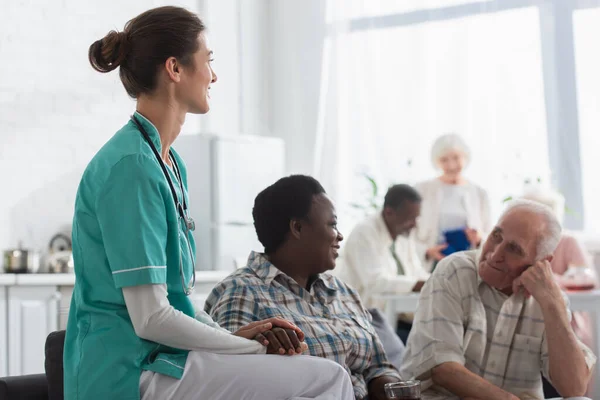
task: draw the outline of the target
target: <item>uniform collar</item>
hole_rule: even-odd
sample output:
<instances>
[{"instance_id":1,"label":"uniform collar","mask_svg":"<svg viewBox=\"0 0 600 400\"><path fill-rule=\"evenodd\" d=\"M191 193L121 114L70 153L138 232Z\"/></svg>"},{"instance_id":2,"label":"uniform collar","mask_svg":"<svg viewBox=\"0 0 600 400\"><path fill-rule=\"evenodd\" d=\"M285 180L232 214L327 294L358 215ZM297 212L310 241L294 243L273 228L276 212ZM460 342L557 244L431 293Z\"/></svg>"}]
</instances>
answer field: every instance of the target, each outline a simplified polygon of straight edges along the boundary
<instances>
[{"instance_id":1,"label":"uniform collar","mask_svg":"<svg viewBox=\"0 0 600 400\"><path fill-rule=\"evenodd\" d=\"M134 116L144 129L150 138L152 142L160 155L162 151L162 147L160 139L160 135L158 130L152 122L140 113L137 111L135 111ZM132 121L130 122L138 129L136 124Z\"/></svg>"},{"instance_id":2,"label":"uniform collar","mask_svg":"<svg viewBox=\"0 0 600 400\"><path fill-rule=\"evenodd\" d=\"M251 270L261 279L268 285L278 276L284 276L291 280L289 276L280 270L273 264L268 259L265 254L252 251L249 256L247 264L247 268ZM338 286L335 283L335 278L329 274L319 274L313 283L313 289L318 282L322 282L323 286L329 290L336 291Z\"/></svg>"}]
</instances>

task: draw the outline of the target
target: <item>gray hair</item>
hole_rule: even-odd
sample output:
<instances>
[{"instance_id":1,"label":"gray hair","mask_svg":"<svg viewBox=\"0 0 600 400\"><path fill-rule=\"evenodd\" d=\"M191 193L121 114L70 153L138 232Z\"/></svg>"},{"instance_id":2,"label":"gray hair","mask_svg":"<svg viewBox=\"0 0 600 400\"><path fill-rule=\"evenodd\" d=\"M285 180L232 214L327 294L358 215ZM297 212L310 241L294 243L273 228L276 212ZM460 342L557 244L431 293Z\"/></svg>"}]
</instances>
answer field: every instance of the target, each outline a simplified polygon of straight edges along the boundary
<instances>
[{"instance_id":1,"label":"gray hair","mask_svg":"<svg viewBox=\"0 0 600 400\"><path fill-rule=\"evenodd\" d=\"M431 162L437 170L439 159L452 150L457 150L464 154L465 160L465 164L468 165L470 161L471 155L470 149L462 138L462 137L454 133L448 133L437 138L432 147L431 154Z\"/></svg>"},{"instance_id":2,"label":"gray hair","mask_svg":"<svg viewBox=\"0 0 600 400\"><path fill-rule=\"evenodd\" d=\"M521 197L523 199L534 201L545 205L551 208L560 223L562 224L564 218L565 206L565 199L563 195L557 191L550 188L545 188L537 185L526 189Z\"/></svg>"},{"instance_id":3,"label":"gray hair","mask_svg":"<svg viewBox=\"0 0 600 400\"><path fill-rule=\"evenodd\" d=\"M514 210L523 210L531 212L541 217L544 221L544 231L538 240L536 252L536 260L540 260L548 256L553 254L561 238L562 232L561 225L552 209L548 206L534 201L520 199L522 200L515 200L510 202L502 214L501 219Z\"/></svg>"}]
</instances>

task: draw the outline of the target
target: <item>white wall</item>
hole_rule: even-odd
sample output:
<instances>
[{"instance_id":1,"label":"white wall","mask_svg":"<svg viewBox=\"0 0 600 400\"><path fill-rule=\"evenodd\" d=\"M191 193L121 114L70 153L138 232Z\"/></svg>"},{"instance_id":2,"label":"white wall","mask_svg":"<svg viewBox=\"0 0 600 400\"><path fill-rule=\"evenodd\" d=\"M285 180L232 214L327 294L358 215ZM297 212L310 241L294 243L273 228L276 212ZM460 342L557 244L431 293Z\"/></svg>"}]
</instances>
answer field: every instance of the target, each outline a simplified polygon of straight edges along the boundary
<instances>
[{"instance_id":1,"label":"white wall","mask_svg":"<svg viewBox=\"0 0 600 400\"><path fill-rule=\"evenodd\" d=\"M273 83L270 78L270 59L273 55L271 46L270 25L271 8L274 0L239 0L240 6L240 38L241 48L239 62L242 67L240 76L241 84L241 91L239 95L241 99L241 108L240 113L242 133L256 135L272 135L271 117L270 88ZM232 101L235 97L235 93L231 93Z\"/></svg>"},{"instance_id":2,"label":"white wall","mask_svg":"<svg viewBox=\"0 0 600 400\"><path fill-rule=\"evenodd\" d=\"M215 53L214 69L218 77L218 82L211 90L212 105L210 113L203 117L204 131L222 134L233 134L242 133L247 134L268 135L270 131L269 122L269 105L267 100L269 84L267 77L269 44L268 29L270 2L266 0L205 0L201 2L208 27L209 42Z\"/></svg>"},{"instance_id":3,"label":"white wall","mask_svg":"<svg viewBox=\"0 0 600 400\"><path fill-rule=\"evenodd\" d=\"M268 2L264 1L236 0L124 1L65 0L30 3L4 1L0 7L0 155L0 185L2 192L0 199L0 250L15 246L20 239L26 247L45 249L52 234L71 223L76 189L83 169L98 149L126 122L136 104L127 97L120 83L117 71L104 75L96 72L88 65L87 52L89 45L112 29L122 29L126 21L148 8L163 4L180 5L199 13L209 26L209 42L215 51L215 67L220 81L211 89L212 110L209 116L189 116L181 134L205 131L230 134L245 133L269 134L268 82L260 72L266 70L266 42L261 39L267 31ZM240 76L240 59L245 65Z\"/></svg>"},{"instance_id":4,"label":"white wall","mask_svg":"<svg viewBox=\"0 0 600 400\"><path fill-rule=\"evenodd\" d=\"M286 142L286 162L289 173L305 173L312 174L313 154L317 125L322 57L323 39L325 35L325 1L319 0L270 0L270 36L271 44L270 58L270 117L272 134L283 138Z\"/></svg>"}]
</instances>

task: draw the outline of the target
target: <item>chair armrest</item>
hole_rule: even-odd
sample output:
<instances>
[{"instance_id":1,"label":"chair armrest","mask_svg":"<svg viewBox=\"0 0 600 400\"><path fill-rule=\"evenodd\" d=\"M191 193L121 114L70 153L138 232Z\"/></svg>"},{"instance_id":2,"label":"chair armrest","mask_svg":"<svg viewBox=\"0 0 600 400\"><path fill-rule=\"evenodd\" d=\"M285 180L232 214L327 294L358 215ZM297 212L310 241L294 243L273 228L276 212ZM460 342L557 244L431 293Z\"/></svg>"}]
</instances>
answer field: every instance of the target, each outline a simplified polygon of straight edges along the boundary
<instances>
[{"instance_id":1,"label":"chair armrest","mask_svg":"<svg viewBox=\"0 0 600 400\"><path fill-rule=\"evenodd\" d=\"M45 374L36 374L34 375L16 376L0 378L0 400L25 400L48 399L48 388Z\"/></svg>"}]
</instances>

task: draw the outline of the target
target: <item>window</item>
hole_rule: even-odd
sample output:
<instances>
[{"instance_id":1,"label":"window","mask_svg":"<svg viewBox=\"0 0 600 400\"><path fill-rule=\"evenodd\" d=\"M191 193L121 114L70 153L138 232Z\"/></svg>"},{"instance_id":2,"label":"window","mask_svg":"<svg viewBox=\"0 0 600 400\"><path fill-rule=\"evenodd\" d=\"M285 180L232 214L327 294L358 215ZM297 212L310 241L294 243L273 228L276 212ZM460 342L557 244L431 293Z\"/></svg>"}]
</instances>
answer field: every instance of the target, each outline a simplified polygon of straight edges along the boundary
<instances>
[{"instance_id":1,"label":"window","mask_svg":"<svg viewBox=\"0 0 600 400\"><path fill-rule=\"evenodd\" d=\"M413 183L436 176L430 160L430 149L434 140L443 133L454 132L461 134L469 144L473 153L472 165L467 169L467 176L487 189L490 195L494 217L499 214L506 196L521 193L524 179L550 179L538 9L530 7L381 29L349 31L337 37L335 54L336 108L338 143L337 172L336 197L343 206L362 196L365 182L355 174L366 169L385 187L391 183Z\"/></svg>"},{"instance_id":2,"label":"window","mask_svg":"<svg viewBox=\"0 0 600 400\"><path fill-rule=\"evenodd\" d=\"M600 158L598 154L600 150L600 56L598 52L598 38L600 34L600 27L597 23L600 19L600 10L596 9L575 11L573 16L574 30L576 72L577 82L577 98L579 114L580 143L584 206L585 214L585 230L600 234L600 180L598 176L600 169Z\"/></svg>"},{"instance_id":3,"label":"window","mask_svg":"<svg viewBox=\"0 0 600 400\"><path fill-rule=\"evenodd\" d=\"M490 0L367 0L329 0L327 4L326 19L328 23L359 18L364 18L394 14L406 13L452 7L464 5L479 5Z\"/></svg>"}]
</instances>

